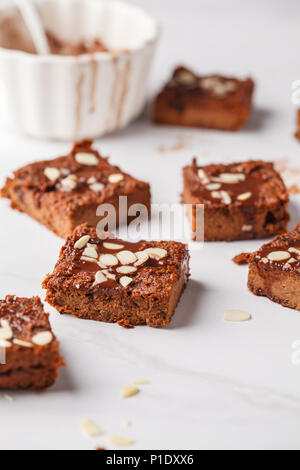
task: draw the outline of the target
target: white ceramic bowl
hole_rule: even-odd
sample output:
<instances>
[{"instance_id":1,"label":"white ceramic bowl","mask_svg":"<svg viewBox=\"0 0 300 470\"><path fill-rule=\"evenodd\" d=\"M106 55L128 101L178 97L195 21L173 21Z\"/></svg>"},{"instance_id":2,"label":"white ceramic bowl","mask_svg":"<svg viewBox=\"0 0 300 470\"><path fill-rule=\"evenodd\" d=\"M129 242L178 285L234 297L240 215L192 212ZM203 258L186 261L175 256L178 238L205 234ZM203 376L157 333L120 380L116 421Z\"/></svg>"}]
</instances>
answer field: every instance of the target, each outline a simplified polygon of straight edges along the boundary
<instances>
[{"instance_id":1,"label":"white ceramic bowl","mask_svg":"<svg viewBox=\"0 0 300 470\"><path fill-rule=\"evenodd\" d=\"M5 122L16 131L39 138L71 140L100 136L123 128L140 114L145 104L147 79L159 34L158 23L141 9L123 2L111 0L34 0L37 6L45 27L60 38L74 42L87 37L100 38L110 49L126 51L121 53L105 53L87 54L76 57L55 55L41 56L17 50L11 50L3 48L6 35L3 21L10 17L21 33L24 43L31 43L27 34L15 6L9 5L0 7L0 63L0 85L3 91L0 102L0 111Z\"/></svg>"}]
</instances>

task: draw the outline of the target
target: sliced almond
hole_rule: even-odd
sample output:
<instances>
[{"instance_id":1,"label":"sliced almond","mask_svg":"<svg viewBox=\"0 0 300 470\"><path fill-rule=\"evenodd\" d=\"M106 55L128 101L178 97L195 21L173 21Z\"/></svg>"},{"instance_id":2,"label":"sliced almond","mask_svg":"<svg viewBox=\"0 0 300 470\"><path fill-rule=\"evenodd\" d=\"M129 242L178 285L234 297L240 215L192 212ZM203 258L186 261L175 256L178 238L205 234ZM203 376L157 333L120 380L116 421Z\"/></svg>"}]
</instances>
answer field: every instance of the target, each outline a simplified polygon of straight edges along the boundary
<instances>
[{"instance_id":1,"label":"sliced almond","mask_svg":"<svg viewBox=\"0 0 300 470\"><path fill-rule=\"evenodd\" d=\"M10 327L8 320L4 319L0 319L0 323L1 327L11 328Z\"/></svg>"},{"instance_id":2,"label":"sliced almond","mask_svg":"<svg viewBox=\"0 0 300 470\"><path fill-rule=\"evenodd\" d=\"M227 205L231 204L232 202L231 196L230 196L228 192L224 191L221 191L222 202Z\"/></svg>"},{"instance_id":3,"label":"sliced almond","mask_svg":"<svg viewBox=\"0 0 300 470\"><path fill-rule=\"evenodd\" d=\"M107 278L102 271L98 271L97 273L96 271L95 277L95 281L93 285L95 286L99 284L103 283L107 281Z\"/></svg>"},{"instance_id":4,"label":"sliced almond","mask_svg":"<svg viewBox=\"0 0 300 470\"><path fill-rule=\"evenodd\" d=\"M13 342L14 344L24 347L28 348L32 348L33 347L32 343L25 341L20 340L18 339L14 339Z\"/></svg>"},{"instance_id":5,"label":"sliced almond","mask_svg":"<svg viewBox=\"0 0 300 470\"><path fill-rule=\"evenodd\" d=\"M81 259L82 261L93 262L97 262L97 259L89 257L83 255L82 257L81 255Z\"/></svg>"},{"instance_id":6,"label":"sliced almond","mask_svg":"<svg viewBox=\"0 0 300 470\"><path fill-rule=\"evenodd\" d=\"M91 176L87 181L87 182L89 185L93 185L93 184L97 183L97 179L93 176Z\"/></svg>"},{"instance_id":7,"label":"sliced almond","mask_svg":"<svg viewBox=\"0 0 300 470\"><path fill-rule=\"evenodd\" d=\"M4 394L3 396L5 400L9 402L13 402L14 400L14 398L10 395L8 394Z\"/></svg>"},{"instance_id":8,"label":"sliced almond","mask_svg":"<svg viewBox=\"0 0 300 470\"><path fill-rule=\"evenodd\" d=\"M251 198L252 197L252 193L251 192L247 192L242 194L241 193L238 197L237 195L237 200L241 201L245 201Z\"/></svg>"},{"instance_id":9,"label":"sliced almond","mask_svg":"<svg viewBox=\"0 0 300 470\"><path fill-rule=\"evenodd\" d=\"M63 176L68 176L70 174L70 170L66 168L62 168L61 170L60 168L60 174Z\"/></svg>"},{"instance_id":10,"label":"sliced almond","mask_svg":"<svg viewBox=\"0 0 300 470\"><path fill-rule=\"evenodd\" d=\"M95 437L99 435L103 434L103 432L95 422L90 419L84 419L83 421L82 419L81 428L82 432L89 437Z\"/></svg>"},{"instance_id":11,"label":"sliced almond","mask_svg":"<svg viewBox=\"0 0 300 470\"><path fill-rule=\"evenodd\" d=\"M104 269L106 270L102 270L103 274L105 275L107 279L116 280L116 275L112 273L108 270Z\"/></svg>"},{"instance_id":12,"label":"sliced almond","mask_svg":"<svg viewBox=\"0 0 300 470\"><path fill-rule=\"evenodd\" d=\"M83 257L84 256L91 258L97 259L99 255L98 256L98 252L95 246L88 246L84 249L83 253Z\"/></svg>"},{"instance_id":13,"label":"sliced almond","mask_svg":"<svg viewBox=\"0 0 300 470\"><path fill-rule=\"evenodd\" d=\"M8 348L12 346L11 342L8 341L3 339L0 339L0 348Z\"/></svg>"},{"instance_id":14,"label":"sliced almond","mask_svg":"<svg viewBox=\"0 0 300 470\"><path fill-rule=\"evenodd\" d=\"M133 252L126 250L120 252L116 255L119 260L121 264L126 265L131 264L137 261L137 257L136 256Z\"/></svg>"},{"instance_id":15,"label":"sliced almond","mask_svg":"<svg viewBox=\"0 0 300 470\"><path fill-rule=\"evenodd\" d=\"M184 85L191 85L195 84L197 79L193 73L187 70L181 70L181 71L177 73L175 78L176 78L177 83Z\"/></svg>"},{"instance_id":16,"label":"sliced almond","mask_svg":"<svg viewBox=\"0 0 300 470\"><path fill-rule=\"evenodd\" d=\"M144 250L150 257L155 259L158 260L165 258L167 256L168 252L164 249L156 247L152 247L154 248L148 248Z\"/></svg>"},{"instance_id":17,"label":"sliced almond","mask_svg":"<svg viewBox=\"0 0 300 470\"><path fill-rule=\"evenodd\" d=\"M121 285L125 288L129 286L129 285L132 281L133 279L127 276L122 276L119 281Z\"/></svg>"},{"instance_id":18,"label":"sliced almond","mask_svg":"<svg viewBox=\"0 0 300 470\"><path fill-rule=\"evenodd\" d=\"M134 444L134 440L130 439L117 435L113 435L108 438L108 444L112 446L120 446L118 447L126 446L130 446Z\"/></svg>"},{"instance_id":19,"label":"sliced almond","mask_svg":"<svg viewBox=\"0 0 300 470\"><path fill-rule=\"evenodd\" d=\"M62 189L67 192L70 191L74 190L77 186L77 179L76 175L70 175L68 176L62 180L61 181Z\"/></svg>"},{"instance_id":20,"label":"sliced almond","mask_svg":"<svg viewBox=\"0 0 300 470\"><path fill-rule=\"evenodd\" d=\"M222 197L221 192L219 191L213 191L211 194L211 196L215 199L221 199Z\"/></svg>"},{"instance_id":21,"label":"sliced almond","mask_svg":"<svg viewBox=\"0 0 300 470\"><path fill-rule=\"evenodd\" d=\"M128 274L133 273L137 271L137 268L133 266L125 266L127 265L119 267L115 270L119 273L124 274Z\"/></svg>"},{"instance_id":22,"label":"sliced almond","mask_svg":"<svg viewBox=\"0 0 300 470\"><path fill-rule=\"evenodd\" d=\"M122 174L112 174L108 177L108 181L111 183L115 183L115 184L120 182L124 179L124 175Z\"/></svg>"},{"instance_id":23,"label":"sliced almond","mask_svg":"<svg viewBox=\"0 0 300 470\"><path fill-rule=\"evenodd\" d=\"M43 331L33 336L32 341L35 344L39 346L43 346L47 345L51 343L53 339L53 334L49 331Z\"/></svg>"},{"instance_id":24,"label":"sliced almond","mask_svg":"<svg viewBox=\"0 0 300 470\"><path fill-rule=\"evenodd\" d=\"M74 247L76 249L81 249L85 247L89 241L90 240L90 236L89 235L85 235L75 242Z\"/></svg>"},{"instance_id":25,"label":"sliced almond","mask_svg":"<svg viewBox=\"0 0 300 470\"><path fill-rule=\"evenodd\" d=\"M96 192L100 192L104 189L104 185L101 183L94 183L89 186L92 191Z\"/></svg>"},{"instance_id":26,"label":"sliced almond","mask_svg":"<svg viewBox=\"0 0 300 470\"><path fill-rule=\"evenodd\" d=\"M199 169L198 172L199 179L201 180L203 184L208 184L210 181L206 173L203 169Z\"/></svg>"},{"instance_id":27,"label":"sliced almond","mask_svg":"<svg viewBox=\"0 0 300 470\"><path fill-rule=\"evenodd\" d=\"M134 384L139 385L145 385L150 383L151 382L147 379L142 379L134 381Z\"/></svg>"},{"instance_id":28,"label":"sliced almond","mask_svg":"<svg viewBox=\"0 0 300 470\"><path fill-rule=\"evenodd\" d=\"M0 339L5 340L10 340L13 336L13 332L11 328L6 326L0 328Z\"/></svg>"},{"instance_id":29,"label":"sliced almond","mask_svg":"<svg viewBox=\"0 0 300 470\"><path fill-rule=\"evenodd\" d=\"M103 245L104 248L111 250L122 250L124 247L124 245L113 243L108 242L104 242Z\"/></svg>"},{"instance_id":30,"label":"sliced almond","mask_svg":"<svg viewBox=\"0 0 300 470\"><path fill-rule=\"evenodd\" d=\"M291 258L286 262L289 264L293 264L297 262L297 260L293 258Z\"/></svg>"},{"instance_id":31,"label":"sliced almond","mask_svg":"<svg viewBox=\"0 0 300 470\"><path fill-rule=\"evenodd\" d=\"M123 398L126 398L134 396L138 394L139 393L139 389L135 386L131 385L127 386L126 386L121 389L121 394Z\"/></svg>"},{"instance_id":32,"label":"sliced almond","mask_svg":"<svg viewBox=\"0 0 300 470\"><path fill-rule=\"evenodd\" d=\"M75 160L80 164L88 166L94 166L98 165L99 161L99 159L93 153L83 152L77 152L75 156Z\"/></svg>"},{"instance_id":33,"label":"sliced almond","mask_svg":"<svg viewBox=\"0 0 300 470\"><path fill-rule=\"evenodd\" d=\"M244 174L238 173L224 173L217 177L211 177L212 181L225 184L236 184L245 180L246 178Z\"/></svg>"},{"instance_id":34,"label":"sliced almond","mask_svg":"<svg viewBox=\"0 0 300 470\"><path fill-rule=\"evenodd\" d=\"M105 266L115 266L119 263L117 258L116 257L116 256L109 254L102 254L99 259L100 263L104 265Z\"/></svg>"},{"instance_id":35,"label":"sliced almond","mask_svg":"<svg viewBox=\"0 0 300 470\"><path fill-rule=\"evenodd\" d=\"M291 253L297 253L295 254L300 255L300 249L298 249L294 247L291 247L287 250Z\"/></svg>"},{"instance_id":36,"label":"sliced almond","mask_svg":"<svg viewBox=\"0 0 300 470\"><path fill-rule=\"evenodd\" d=\"M234 322L243 322L248 321L252 318L250 313L247 312L242 310L227 310L225 314L225 321Z\"/></svg>"},{"instance_id":37,"label":"sliced almond","mask_svg":"<svg viewBox=\"0 0 300 470\"><path fill-rule=\"evenodd\" d=\"M207 190L212 191L216 191L220 189L221 188L221 184L219 183L210 183L212 184L208 184L206 187Z\"/></svg>"},{"instance_id":38,"label":"sliced almond","mask_svg":"<svg viewBox=\"0 0 300 470\"><path fill-rule=\"evenodd\" d=\"M274 261L281 261L288 260L290 257L291 259L291 254L289 252L285 251L273 251L275 252L271 252L267 257L269 260Z\"/></svg>"},{"instance_id":39,"label":"sliced almond","mask_svg":"<svg viewBox=\"0 0 300 470\"><path fill-rule=\"evenodd\" d=\"M149 259L149 254L144 251L139 251L141 252L136 252L135 255L137 256L138 262L137 260L134 264L135 266L139 266L143 264Z\"/></svg>"},{"instance_id":40,"label":"sliced almond","mask_svg":"<svg viewBox=\"0 0 300 470\"><path fill-rule=\"evenodd\" d=\"M249 232L252 231L253 227L252 225L243 225L242 227L242 231L248 232L249 230Z\"/></svg>"},{"instance_id":41,"label":"sliced almond","mask_svg":"<svg viewBox=\"0 0 300 470\"><path fill-rule=\"evenodd\" d=\"M61 173L60 172L57 168L51 167L46 167L44 171L44 175L51 181L53 182L60 178Z\"/></svg>"}]
</instances>

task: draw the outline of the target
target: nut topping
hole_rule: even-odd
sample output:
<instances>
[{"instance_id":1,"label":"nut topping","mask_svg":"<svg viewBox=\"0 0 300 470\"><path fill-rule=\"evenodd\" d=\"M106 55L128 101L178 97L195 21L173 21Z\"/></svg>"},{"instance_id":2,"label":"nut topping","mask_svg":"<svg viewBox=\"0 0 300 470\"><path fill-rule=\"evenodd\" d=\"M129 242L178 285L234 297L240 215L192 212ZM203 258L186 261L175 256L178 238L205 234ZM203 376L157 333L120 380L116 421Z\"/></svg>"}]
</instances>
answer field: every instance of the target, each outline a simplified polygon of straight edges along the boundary
<instances>
[{"instance_id":1,"label":"nut topping","mask_svg":"<svg viewBox=\"0 0 300 470\"><path fill-rule=\"evenodd\" d=\"M117 435L113 435L109 437L108 441L109 445L114 446L120 447L123 446L130 446L134 444L134 440L126 438L122 436Z\"/></svg>"},{"instance_id":2,"label":"nut topping","mask_svg":"<svg viewBox=\"0 0 300 470\"><path fill-rule=\"evenodd\" d=\"M103 245L104 248L111 250L122 250L124 247L124 245L112 243L106 242L104 242Z\"/></svg>"},{"instance_id":3,"label":"nut topping","mask_svg":"<svg viewBox=\"0 0 300 470\"><path fill-rule=\"evenodd\" d=\"M0 348L8 348L12 346L12 345L9 341L2 339L0 339Z\"/></svg>"},{"instance_id":4,"label":"nut topping","mask_svg":"<svg viewBox=\"0 0 300 470\"><path fill-rule=\"evenodd\" d=\"M150 257L151 258L155 258L153 259L159 260L166 257L168 253L165 249L153 247L154 248L149 248L144 250Z\"/></svg>"},{"instance_id":5,"label":"nut topping","mask_svg":"<svg viewBox=\"0 0 300 470\"><path fill-rule=\"evenodd\" d=\"M22 347L31 348L33 347L32 343L25 341L23 341L18 339L14 339L13 342L15 344Z\"/></svg>"},{"instance_id":6,"label":"nut topping","mask_svg":"<svg viewBox=\"0 0 300 470\"><path fill-rule=\"evenodd\" d=\"M241 201L245 201L251 198L252 197L252 193L251 192L247 192L242 194L241 193L238 197L237 195L237 200Z\"/></svg>"},{"instance_id":7,"label":"nut topping","mask_svg":"<svg viewBox=\"0 0 300 470\"><path fill-rule=\"evenodd\" d=\"M121 264L126 265L134 263L137 259L136 255L132 252L127 250L123 250L125 251L122 251L117 254L117 258L118 258Z\"/></svg>"},{"instance_id":8,"label":"nut topping","mask_svg":"<svg viewBox=\"0 0 300 470\"><path fill-rule=\"evenodd\" d=\"M86 236L82 236L79 240L78 239L74 245L75 250L76 249L80 249L84 248L89 241L90 240L90 236L88 235L84 235Z\"/></svg>"},{"instance_id":9,"label":"nut topping","mask_svg":"<svg viewBox=\"0 0 300 470\"><path fill-rule=\"evenodd\" d=\"M124 386L121 391L122 397L125 398L131 397L134 396L139 393L139 391L138 387L131 385L127 386Z\"/></svg>"},{"instance_id":10,"label":"nut topping","mask_svg":"<svg viewBox=\"0 0 300 470\"><path fill-rule=\"evenodd\" d=\"M93 285L95 286L99 284L103 283L107 281L107 277L104 275L102 271L98 271L97 273L96 271L95 277L95 281Z\"/></svg>"},{"instance_id":11,"label":"nut topping","mask_svg":"<svg viewBox=\"0 0 300 470\"><path fill-rule=\"evenodd\" d=\"M49 331L43 331L33 336L32 341L35 344L39 346L43 346L47 345L51 343L53 339L53 334Z\"/></svg>"},{"instance_id":12,"label":"nut topping","mask_svg":"<svg viewBox=\"0 0 300 470\"><path fill-rule=\"evenodd\" d=\"M134 263L135 266L139 266L143 264L149 259L149 254L144 251L139 251L141 252L136 252L135 254L139 260Z\"/></svg>"},{"instance_id":13,"label":"nut topping","mask_svg":"<svg viewBox=\"0 0 300 470\"><path fill-rule=\"evenodd\" d=\"M0 339L5 340L9 340L13 337L13 333L12 329L8 326L5 326L0 328Z\"/></svg>"},{"instance_id":14,"label":"nut topping","mask_svg":"<svg viewBox=\"0 0 300 470\"><path fill-rule=\"evenodd\" d=\"M80 164L88 166L94 166L98 165L99 161L97 157L92 153L82 152L80 152L75 155L75 160Z\"/></svg>"},{"instance_id":15,"label":"nut topping","mask_svg":"<svg viewBox=\"0 0 300 470\"><path fill-rule=\"evenodd\" d=\"M131 283L133 279L127 276L122 276L120 279L120 284L125 288Z\"/></svg>"},{"instance_id":16,"label":"nut topping","mask_svg":"<svg viewBox=\"0 0 300 470\"><path fill-rule=\"evenodd\" d=\"M96 247L95 249L95 245L90 245L85 248L83 252L83 256L89 257L90 258L97 259L98 257L98 253Z\"/></svg>"},{"instance_id":17,"label":"nut topping","mask_svg":"<svg viewBox=\"0 0 300 470\"><path fill-rule=\"evenodd\" d=\"M220 194L221 192L222 202L227 205L228 205L232 203L232 200L229 194L225 191L221 191Z\"/></svg>"},{"instance_id":18,"label":"nut topping","mask_svg":"<svg viewBox=\"0 0 300 470\"><path fill-rule=\"evenodd\" d=\"M57 168L51 167L46 167L44 171L44 175L51 181L53 182L60 178L60 172Z\"/></svg>"},{"instance_id":19,"label":"nut topping","mask_svg":"<svg viewBox=\"0 0 300 470\"><path fill-rule=\"evenodd\" d=\"M103 270L102 271L104 275L105 275L107 279L116 280L116 275L110 272L109 270L105 269Z\"/></svg>"},{"instance_id":20,"label":"nut topping","mask_svg":"<svg viewBox=\"0 0 300 470\"><path fill-rule=\"evenodd\" d=\"M282 261L290 259L291 257L290 253L286 251L273 251L275 252L271 252L267 257L269 260L274 261Z\"/></svg>"},{"instance_id":21,"label":"nut topping","mask_svg":"<svg viewBox=\"0 0 300 470\"><path fill-rule=\"evenodd\" d=\"M210 183L212 184L208 184L206 187L207 190L212 191L216 191L220 189L221 188L221 184L219 183Z\"/></svg>"},{"instance_id":22,"label":"nut topping","mask_svg":"<svg viewBox=\"0 0 300 470\"><path fill-rule=\"evenodd\" d=\"M108 177L108 181L111 183L115 183L115 184L120 182L124 179L124 175L120 174L112 174Z\"/></svg>"},{"instance_id":23,"label":"nut topping","mask_svg":"<svg viewBox=\"0 0 300 470\"><path fill-rule=\"evenodd\" d=\"M242 231L248 232L252 231L253 227L252 225L243 225L242 227Z\"/></svg>"},{"instance_id":24,"label":"nut topping","mask_svg":"<svg viewBox=\"0 0 300 470\"><path fill-rule=\"evenodd\" d=\"M95 177L93 176L91 176L87 181L88 184L91 185L95 184L97 181Z\"/></svg>"},{"instance_id":25,"label":"nut topping","mask_svg":"<svg viewBox=\"0 0 300 470\"><path fill-rule=\"evenodd\" d=\"M176 82L182 85L192 85L196 83L196 78L192 72L186 70L182 70L176 74Z\"/></svg>"},{"instance_id":26,"label":"nut topping","mask_svg":"<svg viewBox=\"0 0 300 470\"><path fill-rule=\"evenodd\" d=\"M99 260L101 263L102 264L106 266L114 266L118 265L118 260L114 255L108 254L103 254L105 255L101 255Z\"/></svg>"},{"instance_id":27,"label":"nut topping","mask_svg":"<svg viewBox=\"0 0 300 470\"><path fill-rule=\"evenodd\" d=\"M240 310L227 310L225 316L225 321L234 322L243 322L248 321L252 318L251 317L250 313Z\"/></svg>"},{"instance_id":28,"label":"nut topping","mask_svg":"<svg viewBox=\"0 0 300 470\"><path fill-rule=\"evenodd\" d=\"M103 432L98 426L96 423L89 419L84 419L81 424L81 428L83 433L90 437L95 437L103 433Z\"/></svg>"},{"instance_id":29,"label":"nut topping","mask_svg":"<svg viewBox=\"0 0 300 470\"><path fill-rule=\"evenodd\" d=\"M72 174L61 180L62 189L67 192L71 191L75 189L77 185L77 176Z\"/></svg>"},{"instance_id":30,"label":"nut topping","mask_svg":"<svg viewBox=\"0 0 300 470\"><path fill-rule=\"evenodd\" d=\"M210 181L206 173L203 169L199 169L198 171L198 175L203 184L209 184Z\"/></svg>"},{"instance_id":31,"label":"nut topping","mask_svg":"<svg viewBox=\"0 0 300 470\"><path fill-rule=\"evenodd\" d=\"M213 177L210 179L214 182L226 184L237 184L237 183L245 181L246 178L244 174L240 173L224 173L217 177Z\"/></svg>"},{"instance_id":32,"label":"nut topping","mask_svg":"<svg viewBox=\"0 0 300 470\"><path fill-rule=\"evenodd\" d=\"M137 268L133 266L125 266L127 265L119 267L115 270L119 273L124 274L128 274L133 273L137 271Z\"/></svg>"},{"instance_id":33,"label":"nut topping","mask_svg":"<svg viewBox=\"0 0 300 470\"><path fill-rule=\"evenodd\" d=\"M104 189L104 185L102 183L98 182L97 182L93 184L92 184L89 186L91 190L95 191L96 192L100 192Z\"/></svg>"},{"instance_id":34,"label":"nut topping","mask_svg":"<svg viewBox=\"0 0 300 470\"><path fill-rule=\"evenodd\" d=\"M298 249L294 247L291 247L287 250L291 253L294 253L298 255L300 255L300 249Z\"/></svg>"}]
</instances>

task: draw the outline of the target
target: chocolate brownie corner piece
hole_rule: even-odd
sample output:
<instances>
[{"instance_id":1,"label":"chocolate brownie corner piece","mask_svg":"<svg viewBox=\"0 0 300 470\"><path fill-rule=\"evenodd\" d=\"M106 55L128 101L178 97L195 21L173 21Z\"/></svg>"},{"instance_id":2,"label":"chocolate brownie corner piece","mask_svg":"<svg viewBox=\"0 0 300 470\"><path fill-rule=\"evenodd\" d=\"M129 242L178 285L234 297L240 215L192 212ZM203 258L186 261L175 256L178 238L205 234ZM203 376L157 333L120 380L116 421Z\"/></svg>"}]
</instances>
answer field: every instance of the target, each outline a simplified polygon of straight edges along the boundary
<instances>
[{"instance_id":1,"label":"chocolate brownie corner piece","mask_svg":"<svg viewBox=\"0 0 300 470\"><path fill-rule=\"evenodd\" d=\"M154 103L154 114L153 118L156 123L198 127L203 128L208 128L232 131L240 129L247 121L251 110L254 82L249 78L245 80L239 80L235 78L218 75L206 76L199 76L190 70L182 66L176 68L171 79L159 94Z\"/></svg>"},{"instance_id":2,"label":"chocolate brownie corner piece","mask_svg":"<svg viewBox=\"0 0 300 470\"><path fill-rule=\"evenodd\" d=\"M248 287L255 295L267 297L274 302L281 304L282 306L300 310L300 224L298 224L295 229L283 235L276 237L273 241L262 246L262 248L252 254L249 263L249 268Z\"/></svg>"},{"instance_id":3,"label":"chocolate brownie corner piece","mask_svg":"<svg viewBox=\"0 0 300 470\"><path fill-rule=\"evenodd\" d=\"M7 296L4 300L0 300L0 349L5 352L3 364L0 363L0 389L32 389L34 390L43 389L52 385L55 381L57 377L59 368L63 366L64 363L59 353L59 344L54 335L51 329L48 316L44 311L43 305L38 297L28 298L19 298L11 296Z\"/></svg>"},{"instance_id":4,"label":"chocolate brownie corner piece","mask_svg":"<svg viewBox=\"0 0 300 470\"><path fill-rule=\"evenodd\" d=\"M267 237L285 232L289 218L287 208L289 201L288 192L280 176L271 162L255 161L227 164L213 164L202 167L197 166L197 162L195 158L191 165L183 169L184 188L183 195L183 202L189 205L188 214L191 222L193 234L197 233L196 220L198 205L204 205L204 240L209 241L227 241L262 238Z\"/></svg>"},{"instance_id":5,"label":"chocolate brownie corner piece","mask_svg":"<svg viewBox=\"0 0 300 470\"><path fill-rule=\"evenodd\" d=\"M62 314L71 314L77 317L129 326L145 324L154 327L163 327L169 324L188 280L189 274L189 254L186 245L178 242L168 241L155 242L141 241L133 243L116 239L111 234L106 233L107 240L98 237L94 228L84 224L76 229L63 248L53 273L47 277L42 286L47 290L46 300Z\"/></svg>"},{"instance_id":6,"label":"chocolate brownie corner piece","mask_svg":"<svg viewBox=\"0 0 300 470\"><path fill-rule=\"evenodd\" d=\"M67 238L79 224L87 222L95 227L102 217L97 215L97 208L102 204L110 204L116 208L116 224L130 221L126 211L121 210L119 196L126 196L128 208L134 204L143 204L150 213L150 185L138 180L109 163L107 158L103 158L92 146L92 141L86 140L76 144L69 155L52 160L36 162L28 165L16 171L13 178L8 178L4 187L0 192L0 196L10 199L12 207L30 216L63 238Z\"/></svg>"}]
</instances>

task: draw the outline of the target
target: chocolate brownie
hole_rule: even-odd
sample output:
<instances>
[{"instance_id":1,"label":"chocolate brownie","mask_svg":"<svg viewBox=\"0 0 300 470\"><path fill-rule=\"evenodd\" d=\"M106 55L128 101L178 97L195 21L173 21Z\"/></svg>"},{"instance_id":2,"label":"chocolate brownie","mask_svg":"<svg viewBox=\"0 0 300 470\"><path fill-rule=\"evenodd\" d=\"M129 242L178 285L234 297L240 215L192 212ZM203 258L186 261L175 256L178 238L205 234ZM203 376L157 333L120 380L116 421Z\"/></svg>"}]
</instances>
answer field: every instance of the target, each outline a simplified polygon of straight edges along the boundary
<instances>
[{"instance_id":1,"label":"chocolate brownie","mask_svg":"<svg viewBox=\"0 0 300 470\"><path fill-rule=\"evenodd\" d=\"M62 249L53 273L47 277L42 286L47 290L46 300L62 314L71 314L77 317L82 318L107 322L116 322L126 327L145 324L154 327L160 327L167 326L171 320L189 277L189 254L186 245L172 241L151 242L141 241L133 243L123 240L115 239L112 234L106 233L107 238L103 240L103 234L97 235L95 228L84 224L75 230Z\"/></svg>"},{"instance_id":2,"label":"chocolate brownie","mask_svg":"<svg viewBox=\"0 0 300 470\"><path fill-rule=\"evenodd\" d=\"M249 270L248 287L255 295L268 297L271 300L284 306L300 310L300 222L295 229L283 235L276 237L273 241L262 246L263 247L251 255L249 262Z\"/></svg>"},{"instance_id":3,"label":"chocolate brownie","mask_svg":"<svg viewBox=\"0 0 300 470\"><path fill-rule=\"evenodd\" d=\"M4 300L0 300L0 349L1 353L0 374L0 389L42 389L48 387L54 383L57 377L59 368L63 366L64 363L59 353L59 344L53 333L49 322L48 315L44 311L43 305L38 297L28 298L19 298L12 296L7 296Z\"/></svg>"},{"instance_id":4,"label":"chocolate brownie","mask_svg":"<svg viewBox=\"0 0 300 470\"><path fill-rule=\"evenodd\" d=\"M249 78L245 80L239 80L235 78L218 75L204 76L199 76L187 68L181 66L176 68L171 79L165 86L154 101L154 120L156 123L186 126L191 126L232 131L240 129L247 121L251 110L252 98L254 87L254 82Z\"/></svg>"},{"instance_id":5,"label":"chocolate brownie","mask_svg":"<svg viewBox=\"0 0 300 470\"><path fill-rule=\"evenodd\" d=\"M289 216L287 210L289 199L288 192L279 174L275 171L273 163L260 161L251 161L227 164L213 164L202 167L197 166L197 162L195 158L191 165L184 168L183 173L184 185L183 202L188 205L188 215L190 219L194 236L197 231L196 227L197 205L204 205L204 239L208 241L226 241L261 238L285 232Z\"/></svg>"},{"instance_id":6,"label":"chocolate brownie","mask_svg":"<svg viewBox=\"0 0 300 470\"><path fill-rule=\"evenodd\" d=\"M10 199L13 208L26 213L63 238L71 234L75 227L85 222L95 226L107 214L96 215L97 208L101 205L111 204L116 209L116 224L131 220L127 215L127 208L120 205L120 196L126 196L128 208L134 204L143 204L150 213L150 188L148 184L138 180L120 170L118 166L113 166L94 149L91 141L87 140L76 144L69 155L48 161L43 161L30 164L16 171L13 178L8 178L4 187L1 191L0 195Z\"/></svg>"}]
</instances>

